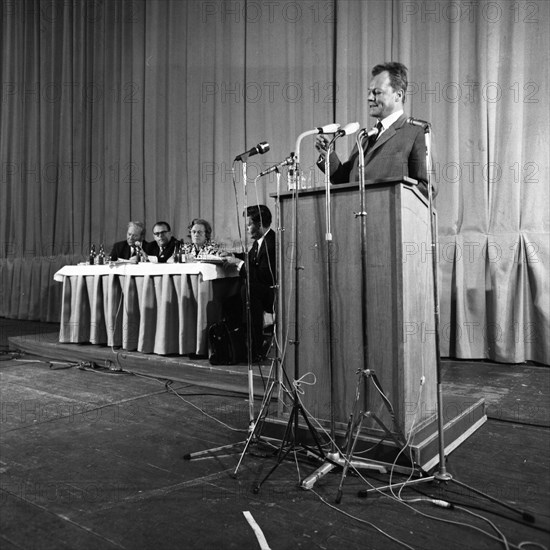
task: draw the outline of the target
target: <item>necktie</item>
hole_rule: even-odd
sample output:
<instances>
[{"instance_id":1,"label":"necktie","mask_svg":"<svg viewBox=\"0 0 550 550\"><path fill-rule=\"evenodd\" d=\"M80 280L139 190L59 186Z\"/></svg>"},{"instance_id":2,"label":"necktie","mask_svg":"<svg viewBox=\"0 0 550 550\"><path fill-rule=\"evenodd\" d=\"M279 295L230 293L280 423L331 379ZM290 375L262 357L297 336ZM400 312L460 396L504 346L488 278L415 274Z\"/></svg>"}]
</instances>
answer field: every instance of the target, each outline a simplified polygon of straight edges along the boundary
<instances>
[{"instance_id":1,"label":"necktie","mask_svg":"<svg viewBox=\"0 0 550 550\"><path fill-rule=\"evenodd\" d=\"M368 147L371 148L374 144L378 138L383 128L381 121L378 121L376 125L377 133L373 135L369 138Z\"/></svg>"},{"instance_id":2,"label":"necktie","mask_svg":"<svg viewBox=\"0 0 550 550\"><path fill-rule=\"evenodd\" d=\"M254 263L256 262L258 251L258 242L256 241L254 241L253 245L250 251L250 261Z\"/></svg>"}]
</instances>

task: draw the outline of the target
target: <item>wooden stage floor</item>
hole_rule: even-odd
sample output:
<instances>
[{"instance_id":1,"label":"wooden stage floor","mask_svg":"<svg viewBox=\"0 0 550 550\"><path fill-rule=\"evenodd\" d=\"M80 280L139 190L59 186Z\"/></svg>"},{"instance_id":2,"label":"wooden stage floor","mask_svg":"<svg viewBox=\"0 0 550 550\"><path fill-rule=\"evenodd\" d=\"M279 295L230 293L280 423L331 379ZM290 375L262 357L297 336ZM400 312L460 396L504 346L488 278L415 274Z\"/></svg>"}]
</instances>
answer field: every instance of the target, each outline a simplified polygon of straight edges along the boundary
<instances>
[{"instance_id":1,"label":"wooden stage floor","mask_svg":"<svg viewBox=\"0 0 550 550\"><path fill-rule=\"evenodd\" d=\"M503 548L505 536L511 549L528 540L540 545L524 545L525 550L550 546L550 368L538 365L502 365L477 361L443 361L443 386L454 394L486 399L488 421L448 456L447 467L454 481L408 486L399 495L358 498L358 491L386 483L390 476L365 469L346 478L341 504L334 503L340 479L338 469L322 478L308 491L298 486L318 465L301 460L285 460L255 494L253 488L277 462L268 447L254 446L245 455L228 453L189 461L182 458L189 453L246 440L248 423L247 366L213 369L206 362L148 356L136 359L128 353L124 360L141 371L130 374L108 368L86 368L78 355L85 347L65 356L66 350L52 360L51 352L13 353L19 348L56 346L57 325L0 319L1 430L0 435L0 540L3 549L114 548L250 549L262 548L249 520L261 529L270 549L375 549L412 548L425 550ZM454 504L452 509L438 507L428 501L428 496ZM507 506L487 501L469 488L487 493ZM521 512L534 516L534 523L523 520ZM393 474L393 481L405 481L404 475ZM237 477L232 475L242 457ZM255 384L262 385L258 370Z\"/></svg>"}]
</instances>

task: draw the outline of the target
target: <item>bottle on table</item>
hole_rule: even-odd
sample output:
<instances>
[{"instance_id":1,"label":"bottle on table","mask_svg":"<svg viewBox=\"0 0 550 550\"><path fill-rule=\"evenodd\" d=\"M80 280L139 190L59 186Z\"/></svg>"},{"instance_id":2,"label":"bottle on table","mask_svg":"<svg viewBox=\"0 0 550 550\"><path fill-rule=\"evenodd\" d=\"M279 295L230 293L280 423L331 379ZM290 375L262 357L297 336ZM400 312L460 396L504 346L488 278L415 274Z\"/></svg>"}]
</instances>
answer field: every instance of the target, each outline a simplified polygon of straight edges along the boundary
<instances>
[{"instance_id":1,"label":"bottle on table","mask_svg":"<svg viewBox=\"0 0 550 550\"><path fill-rule=\"evenodd\" d=\"M296 170L292 166L288 169L287 174L287 186L288 190L295 190L297 187L297 177Z\"/></svg>"},{"instance_id":2,"label":"bottle on table","mask_svg":"<svg viewBox=\"0 0 550 550\"><path fill-rule=\"evenodd\" d=\"M89 265L95 265L96 255L96 251L95 244L92 243L90 248L89 259Z\"/></svg>"},{"instance_id":3,"label":"bottle on table","mask_svg":"<svg viewBox=\"0 0 550 550\"><path fill-rule=\"evenodd\" d=\"M99 248L99 252L97 258L97 265L104 265L105 263L105 255L104 246L102 243Z\"/></svg>"}]
</instances>

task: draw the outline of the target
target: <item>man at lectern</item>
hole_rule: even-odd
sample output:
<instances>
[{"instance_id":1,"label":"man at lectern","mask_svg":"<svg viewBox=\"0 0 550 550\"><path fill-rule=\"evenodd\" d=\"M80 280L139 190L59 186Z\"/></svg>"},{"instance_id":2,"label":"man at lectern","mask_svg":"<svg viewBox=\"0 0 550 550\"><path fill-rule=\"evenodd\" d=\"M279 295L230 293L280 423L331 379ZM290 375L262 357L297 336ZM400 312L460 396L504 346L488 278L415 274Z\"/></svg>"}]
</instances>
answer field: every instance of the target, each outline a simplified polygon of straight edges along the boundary
<instances>
[{"instance_id":1,"label":"man at lectern","mask_svg":"<svg viewBox=\"0 0 550 550\"><path fill-rule=\"evenodd\" d=\"M376 125L378 132L363 143L365 155L365 179L374 180L393 177L400 178L406 176L417 180L422 194L427 195L426 151L424 129L418 126L408 123L403 108L406 99L407 79L407 69L403 64L396 62L388 62L374 66L371 72L372 77L368 91L369 114L378 120ZM333 184L352 182L359 180L358 148L355 146L347 162L341 163L336 153L331 150L330 159L330 179ZM327 138L321 135L317 138L316 147L320 154L317 165L323 172L325 168L325 159L328 143Z\"/></svg>"}]
</instances>

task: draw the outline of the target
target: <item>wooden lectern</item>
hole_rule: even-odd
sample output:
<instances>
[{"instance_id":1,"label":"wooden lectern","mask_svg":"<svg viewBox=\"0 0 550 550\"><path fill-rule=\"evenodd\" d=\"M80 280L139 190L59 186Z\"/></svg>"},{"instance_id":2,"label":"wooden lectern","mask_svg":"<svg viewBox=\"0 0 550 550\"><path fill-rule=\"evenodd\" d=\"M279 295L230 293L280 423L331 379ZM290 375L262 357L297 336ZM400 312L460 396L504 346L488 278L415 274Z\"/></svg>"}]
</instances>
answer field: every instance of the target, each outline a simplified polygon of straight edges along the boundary
<instances>
[{"instance_id":1,"label":"wooden lectern","mask_svg":"<svg viewBox=\"0 0 550 550\"><path fill-rule=\"evenodd\" d=\"M296 367L293 345L299 346L297 371L300 377L312 372L316 381L308 375L304 378L302 401L307 411L317 419L329 419L331 398L334 403L334 420L343 425L347 422L355 398L359 369L369 369L374 372L395 412L395 423L378 391L370 383L368 392L362 391L360 409L375 414L389 430L394 431L399 427L406 438L412 429L433 420L436 413L436 360L434 328L430 225L428 204L413 180L406 179L369 182L365 191L367 230L367 291L368 365L364 365L362 327L361 221L358 184L331 186L332 258L327 258L328 248L326 240L325 189L300 190L297 208L298 244L295 248L293 221L293 193L280 195L281 243L280 309L283 335L292 334L294 323L298 322L299 344L288 345L283 366L288 376L294 377ZM333 387L331 381L328 330L329 306L332 310ZM295 306L292 295L299 284L299 319L295 318ZM328 263L332 278L332 300L328 297L327 278ZM363 427L376 432L380 427L370 419ZM296 278L295 254L299 268Z\"/></svg>"},{"instance_id":2,"label":"wooden lectern","mask_svg":"<svg viewBox=\"0 0 550 550\"><path fill-rule=\"evenodd\" d=\"M365 182L366 230L366 292L362 291L360 191L358 184L332 185L331 190L331 215L332 245L328 247L326 235L326 190L322 188L300 190L297 201L292 192L279 195L280 226L279 328L283 349L281 380L284 384L301 379L299 395L307 413L328 429L333 418L340 446L359 390L358 411L364 413L360 439L367 458L392 463L402 443L407 442L417 464L429 468L438 462L437 434L437 366L433 284L432 247L428 200L419 192L415 179L401 178ZM483 399L472 402L458 396L450 396L451 408L442 411L446 441L445 451L449 452L486 421ZM279 432L287 421L292 399L281 392L278 412L265 420L271 433ZM368 361L364 362L362 304L365 293ZM391 404L393 415L379 391L361 373L366 371L374 373L384 395ZM332 319L332 351L329 345L329 312ZM331 291L329 300L327 269L331 269ZM292 342L296 327L298 332L297 342ZM295 238L294 218L297 223L297 244ZM308 439L307 432L298 437Z\"/></svg>"}]
</instances>

